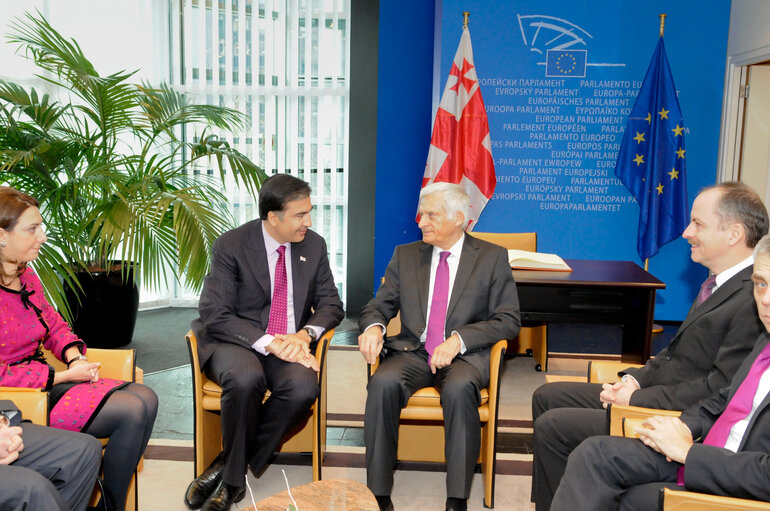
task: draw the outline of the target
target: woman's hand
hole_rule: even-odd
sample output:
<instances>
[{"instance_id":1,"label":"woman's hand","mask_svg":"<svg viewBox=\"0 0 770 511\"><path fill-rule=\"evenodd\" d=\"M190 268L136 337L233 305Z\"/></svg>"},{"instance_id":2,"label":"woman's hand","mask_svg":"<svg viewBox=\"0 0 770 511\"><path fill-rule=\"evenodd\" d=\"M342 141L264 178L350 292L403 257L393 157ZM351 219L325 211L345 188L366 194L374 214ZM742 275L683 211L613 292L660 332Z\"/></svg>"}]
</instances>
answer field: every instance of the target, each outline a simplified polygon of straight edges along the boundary
<instances>
[{"instance_id":1,"label":"woman's hand","mask_svg":"<svg viewBox=\"0 0 770 511\"><path fill-rule=\"evenodd\" d=\"M99 371L100 363L90 363L84 360L80 360L72 363L67 370L55 373L54 378L54 384L69 382L89 382L94 383L99 380Z\"/></svg>"}]
</instances>

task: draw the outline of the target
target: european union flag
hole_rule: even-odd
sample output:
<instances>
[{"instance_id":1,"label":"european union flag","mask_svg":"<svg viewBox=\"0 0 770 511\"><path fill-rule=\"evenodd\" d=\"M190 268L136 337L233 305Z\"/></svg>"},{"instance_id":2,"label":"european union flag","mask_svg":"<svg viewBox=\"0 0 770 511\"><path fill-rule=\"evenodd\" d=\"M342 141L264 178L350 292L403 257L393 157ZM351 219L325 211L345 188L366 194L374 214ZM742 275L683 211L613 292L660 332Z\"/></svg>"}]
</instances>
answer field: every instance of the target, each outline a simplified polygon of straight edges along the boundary
<instances>
[{"instance_id":1,"label":"european union flag","mask_svg":"<svg viewBox=\"0 0 770 511\"><path fill-rule=\"evenodd\" d=\"M665 52L663 38L660 38L628 121L616 164L615 174L632 193L640 207L637 248L640 258L646 259L656 254L661 246L679 237L689 223L689 211L687 199L685 169L684 123L668 61Z\"/></svg>"},{"instance_id":2,"label":"european union flag","mask_svg":"<svg viewBox=\"0 0 770 511\"><path fill-rule=\"evenodd\" d=\"M554 49L552 50L547 50L546 59L546 77L585 77L586 73L587 50L558 50Z\"/></svg>"}]
</instances>

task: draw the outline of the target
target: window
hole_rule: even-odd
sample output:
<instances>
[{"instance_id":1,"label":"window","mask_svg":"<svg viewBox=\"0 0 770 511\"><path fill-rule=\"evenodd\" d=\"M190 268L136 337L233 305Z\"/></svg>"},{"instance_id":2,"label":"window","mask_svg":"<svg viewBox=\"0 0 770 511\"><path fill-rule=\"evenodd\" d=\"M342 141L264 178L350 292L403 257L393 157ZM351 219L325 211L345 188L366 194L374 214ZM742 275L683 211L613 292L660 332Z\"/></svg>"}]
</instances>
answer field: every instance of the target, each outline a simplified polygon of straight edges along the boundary
<instances>
[{"instance_id":1,"label":"window","mask_svg":"<svg viewBox=\"0 0 770 511\"><path fill-rule=\"evenodd\" d=\"M268 174L289 173L310 183L314 206L313 227L328 243L330 264L341 296L344 301L347 189L347 143L349 91L349 0L170 0L170 80L173 87L187 95L191 101L211 103L231 107L247 114L249 120L242 133L220 134L233 146L263 167ZM236 222L240 224L258 217L257 205L239 190L230 176L226 176L226 195L231 201ZM190 139L201 134L190 131L181 135Z\"/></svg>"}]
</instances>

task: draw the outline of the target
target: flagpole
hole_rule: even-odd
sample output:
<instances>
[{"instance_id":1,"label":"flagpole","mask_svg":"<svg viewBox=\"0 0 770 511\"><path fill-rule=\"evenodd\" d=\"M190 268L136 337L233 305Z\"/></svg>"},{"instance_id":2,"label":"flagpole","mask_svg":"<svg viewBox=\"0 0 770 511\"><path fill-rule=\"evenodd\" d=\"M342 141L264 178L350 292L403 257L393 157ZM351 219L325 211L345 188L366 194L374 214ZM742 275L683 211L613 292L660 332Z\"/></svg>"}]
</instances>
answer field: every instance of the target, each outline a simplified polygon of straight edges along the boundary
<instances>
[{"instance_id":1,"label":"flagpole","mask_svg":"<svg viewBox=\"0 0 770 511\"><path fill-rule=\"evenodd\" d=\"M469 17L470 13L469 11L465 11L461 14L463 14L463 29L467 29L469 21Z\"/></svg>"},{"instance_id":2,"label":"flagpole","mask_svg":"<svg viewBox=\"0 0 770 511\"><path fill-rule=\"evenodd\" d=\"M664 13L659 14L660 21L659 32L659 37L664 37L664 31L665 19L668 15ZM652 334L658 334L663 332L663 326L653 323L652 330ZM645 258L644 263L644 270L648 271L649 262L649 258Z\"/></svg>"}]
</instances>

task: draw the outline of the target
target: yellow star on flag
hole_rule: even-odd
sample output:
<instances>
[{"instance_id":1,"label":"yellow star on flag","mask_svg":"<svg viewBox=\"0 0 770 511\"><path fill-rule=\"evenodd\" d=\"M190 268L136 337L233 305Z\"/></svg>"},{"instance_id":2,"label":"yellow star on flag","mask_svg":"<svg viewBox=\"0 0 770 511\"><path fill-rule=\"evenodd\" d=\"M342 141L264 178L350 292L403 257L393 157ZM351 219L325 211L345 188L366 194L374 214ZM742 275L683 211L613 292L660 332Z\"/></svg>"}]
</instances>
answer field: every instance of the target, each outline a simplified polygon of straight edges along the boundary
<instances>
[{"instance_id":1,"label":"yellow star on flag","mask_svg":"<svg viewBox=\"0 0 770 511\"><path fill-rule=\"evenodd\" d=\"M663 192L663 187L662 183L658 183L660 184L656 187L657 192L658 190L658 195L662 194Z\"/></svg>"},{"instance_id":2,"label":"yellow star on flag","mask_svg":"<svg viewBox=\"0 0 770 511\"><path fill-rule=\"evenodd\" d=\"M648 123L649 125L651 122L651 113L648 112L648 113L647 117L643 120L646 120Z\"/></svg>"},{"instance_id":3,"label":"yellow star on flag","mask_svg":"<svg viewBox=\"0 0 770 511\"><path fill-rule=\"evenodd\" d=\"M678 158L684 158L685 150L681 148L679 150L675 151L678 156Z\"/></svg>"},{"instance_id":4,"label":"yellow star on flag","mask_svg":"<svg viewBox=\"0 0 770 511\"><path fill-rule=\"evenodd\" d=\"M644 137L644 133L642 133L636 132L636 136L632 138L638 142L636 143L642 143L640 142L645 141Z\"/></svg>"},{"instance_id":5,"label":"yellow star on flag","mask_svg":"<svg viewBox=\"0 0 770 511\"><path fill-rule=\"evenodd\" d=\"M661 116L661 120L664 119L668 119L668 113L671 112L664 109L666 108L662 108L660 112L657 113Z\"/></svg>"},{"instance_id":6,"label":"yellow star on flag","mask_svg":"<svg viewBox=\"0 0 770 511\"><path fill-rule=\"evenodd\" d=\"M674 132L674 136L681 136L683 131L683 127L681 127L677 124L675 128L670 131L672 131Z\"/></svg>"},{"instance_id":7,"label":"yellow star on flag","mask_svg":"<svg viewBox=\"0 0 770 511\"><path fill-rule=\"evenodd\" d=\"M673 170L666 174L670 175L671 179L677 179L678 177L679 172L674 168L671 169Z\"/></svg>"},{"instance_id":8,"label":"yellow star on flag","mask_svg":"<svg viewBox=\"0 0 770 511\"><path fill-rule=\"evenodd\" d=\"M636 154L636 158L633 160L637 165L638 166L643 163L644 163L643 156L643 155Z\"/></svg>"}]
</instances>

